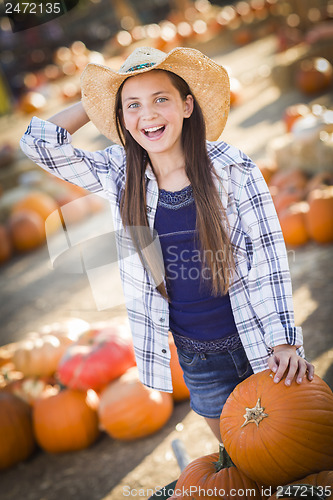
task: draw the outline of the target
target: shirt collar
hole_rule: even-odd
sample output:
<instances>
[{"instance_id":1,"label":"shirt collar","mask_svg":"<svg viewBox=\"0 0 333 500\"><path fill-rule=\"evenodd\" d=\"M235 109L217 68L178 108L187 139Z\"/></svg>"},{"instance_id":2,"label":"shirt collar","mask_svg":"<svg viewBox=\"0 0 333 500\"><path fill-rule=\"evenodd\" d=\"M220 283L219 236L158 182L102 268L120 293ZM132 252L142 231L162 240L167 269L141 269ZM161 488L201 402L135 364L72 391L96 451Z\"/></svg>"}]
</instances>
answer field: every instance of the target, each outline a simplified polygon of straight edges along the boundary
<instances>
[{"instance_id":1,"label":"shirt collar","mask_svg":"<svg viewBox=\"0 0 333 500\"><path fill-rule=\"evenodd\" d=\"M244 163L245 159L241 155L240 151L235 147L221 141L215 142L207 141L207 147L208 153L210 157L214 164L215 169L220 173L225 167L230 166L235 164ZM148 163L145 171L145 175L148 179L156 181L156 177L151 166L149 162Z\"/></svg>"},{"instance_id":2,"label":"shirt collar","mask_svg":"<svg viewBox=\"0 0 333 500\"><path fill-rule=\"evenodd\" d=\"M155 180L156 182L156 177L151 166L149 162L148 163L145 172L145 176L151 180Z\"/></svg>"}]
</instances>

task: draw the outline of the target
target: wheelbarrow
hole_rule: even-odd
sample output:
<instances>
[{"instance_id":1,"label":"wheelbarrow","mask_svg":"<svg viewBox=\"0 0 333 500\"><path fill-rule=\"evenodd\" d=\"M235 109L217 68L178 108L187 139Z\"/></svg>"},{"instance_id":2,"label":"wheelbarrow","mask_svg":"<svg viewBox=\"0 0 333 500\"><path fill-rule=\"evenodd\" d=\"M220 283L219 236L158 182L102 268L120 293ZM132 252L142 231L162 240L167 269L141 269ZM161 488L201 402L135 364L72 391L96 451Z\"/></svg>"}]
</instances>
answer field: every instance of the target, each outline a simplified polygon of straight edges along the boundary
<instances>
[{"instance_id":1,"label":"wheelbarrow","mask_svg":"<svg viewBox=\"0 0 333 500\"><path fill-rule=\"evenodd\" d=\"M319 500L324 500L330 497L330 493L326 494L322 491L324 489L307 484L296 484L294 485L287 485L280 487L276 497L278 499L288 499L292 498L306 500L310 499ZM190 463L190 460L183 443L178 439L172 440L172 448L178 463L180 470L183 471L186 466ZM176 479L154 493L148 500L167 500L174 492L177 481ZM245 497L241 497L245 499Z\"/></svg>"}]
</instances>

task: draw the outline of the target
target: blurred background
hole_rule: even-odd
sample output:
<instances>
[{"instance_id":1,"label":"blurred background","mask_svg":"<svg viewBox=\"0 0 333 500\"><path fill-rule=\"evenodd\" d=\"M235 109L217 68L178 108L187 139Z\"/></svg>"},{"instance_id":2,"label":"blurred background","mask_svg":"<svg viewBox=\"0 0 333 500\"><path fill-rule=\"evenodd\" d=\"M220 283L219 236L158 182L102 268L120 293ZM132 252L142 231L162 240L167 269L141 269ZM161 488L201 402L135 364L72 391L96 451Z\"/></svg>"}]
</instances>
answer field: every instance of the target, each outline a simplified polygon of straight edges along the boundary
<instances>
[{"instance_id":1,"label":"blurred background","mask_svg":"<svg viewBox=\"0 0 333 500\"><path fill-rule=\"evenodd\" d=\"M111 383L119 383L119 373L104 372L102 377L77 385L83 369L94 372L108 354L104 347L116 334L125 339L129 350L131 345L114 249L97 247L95 257L105 264L105 251L110 252L109 265L93 281L84 265L85 242L112 229L109 208L102 198L51 177L25 157L19 147L19 141L33 115L44 119L80 99L80 75L88 62L95 62L117 69L136 46L152 46L167 52L176 46L195 47L227 68L231 83L231 111L222 139L241 149L257 162L270 189L286 242L292 278L296 325L302 326L307 357L315 365L317 373L333 388L332 284L333 280L333 0L255 0L233 1L214 0L80 0L74 8L62 16L30 29L14 32L3 2L0 6L0 285L0 442L9 431L1 419L5 408L1 393L15 393L27 406L36 426L30 431L29 445L15 444L14 449L26 448L13 458L7 449L0 458L1 499L56 500L60 499L115 500L122 498L124 486L140 489L162 486L179 476L179 468L171 449L171 442L176 436L183 441L191 459L216 450L215 440L203 421L190 410L186 392L157 407L157 412L163 416L157 427L149 422L140 440L135 430L126 440L113 432L111 423L103 420L98 402L89 405L97 418L90 442L81 440L79 448L74 450L70 437L80 427L77 420L69 421L66 402L59 403L60 413L68 415L63 427L60 449L55 450L38 431L35 401L40 398L52 402L62 385L61 394L78 386L86 398L87 389L99 394ZM90 122L75 134L73 145L88 150L103 149L111 144ZM85 350L79 373L68 377L59 369L64 360L71 359L77 346ZM149 408L147 400L158 402L160 397L149 394L137 401L121 385L116 391L127 397L129 407ZM58 410L50 406L45 412L51 436L60 418L50 419ZM64 227L72 242L63 247ZM98 351L96 364L89 345ZM116 411L111 404L108 417ZM131 361L122 367L125 374ZM103 429L99 434L96 425Z\"/></svg>"}]
</instances>

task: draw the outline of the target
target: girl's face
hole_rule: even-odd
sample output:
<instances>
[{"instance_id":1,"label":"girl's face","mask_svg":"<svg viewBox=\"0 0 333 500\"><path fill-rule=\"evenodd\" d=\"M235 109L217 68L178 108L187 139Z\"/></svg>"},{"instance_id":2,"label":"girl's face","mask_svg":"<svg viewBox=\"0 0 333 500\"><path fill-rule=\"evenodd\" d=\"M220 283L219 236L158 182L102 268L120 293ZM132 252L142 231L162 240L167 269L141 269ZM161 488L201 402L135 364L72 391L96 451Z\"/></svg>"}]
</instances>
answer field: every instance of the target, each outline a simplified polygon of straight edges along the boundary
<instances>
[{"instance_id":1,"label":"girl's face","mask_svg":"<svg viewBox=\"0 0 333 500\"><path fill-rule=\"evenodd\" d=\"M155 155L182 153L181 142L181 136L184 118L188 118L193 110L193 97L189 94L184 101L166 73L162 71L151 71L125 80L122 91L122 110L125 127L132 136L148 153L152 160Z\"/></svg>"}]
</instances>

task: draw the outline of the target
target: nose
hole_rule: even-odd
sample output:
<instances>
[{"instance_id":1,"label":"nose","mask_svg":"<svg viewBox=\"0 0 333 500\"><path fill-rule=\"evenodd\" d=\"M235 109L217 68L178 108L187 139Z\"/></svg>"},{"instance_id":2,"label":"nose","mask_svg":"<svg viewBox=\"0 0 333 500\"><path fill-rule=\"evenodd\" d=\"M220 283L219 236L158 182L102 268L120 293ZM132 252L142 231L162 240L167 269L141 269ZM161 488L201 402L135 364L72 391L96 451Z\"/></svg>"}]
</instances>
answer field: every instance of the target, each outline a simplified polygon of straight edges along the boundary
<instances>
[{"instance_id":1,"label":"nose","mask_svg":"<svg viewBox=\"0 0 333 500\"><path fill-rule=\"evenodd\" d=\"M157 116L157 114L156 110L152 104L146 104L142 106L141 111L141 116L142 120L146 121L150 121L151 120Z\"/></svg>"}]
</instances>

